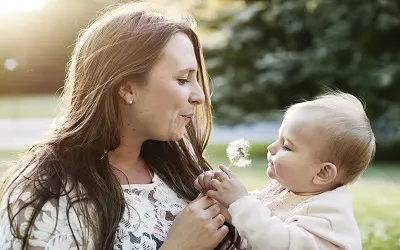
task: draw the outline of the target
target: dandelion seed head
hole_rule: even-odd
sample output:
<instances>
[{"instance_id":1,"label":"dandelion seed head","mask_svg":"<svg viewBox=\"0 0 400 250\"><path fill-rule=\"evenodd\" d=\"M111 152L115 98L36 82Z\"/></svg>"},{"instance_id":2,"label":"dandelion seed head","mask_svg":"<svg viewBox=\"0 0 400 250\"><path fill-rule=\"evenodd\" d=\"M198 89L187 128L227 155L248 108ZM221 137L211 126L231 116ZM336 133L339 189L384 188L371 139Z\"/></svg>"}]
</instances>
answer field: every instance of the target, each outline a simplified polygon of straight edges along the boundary
<instances>
[{"instance_id":1,"label":"dandelion seed head","mask_svg":"<svg viewBox=\"0 0 400 250\"><path fill-rule=\"evenodd\" d=\"M244 168L250 166L251 164L251 160L249 160L245 158L242 158L240 159L236 162L233 163L233 165L240 168Z\"/></svg>"},{"instance_id":2,"label":"dandelion seed head","mask_svg":"<svg viewBox=\"0 0 400 250\"><path fill-rule=\"evenodd\" d=\"M246 159L249 155L249 150L251 146L250 142L242 138L229 143L229 144L226 150L227 156L232 165L239 167L246 167L251 164L251 160Z\"/></svg>"}]
</instances>

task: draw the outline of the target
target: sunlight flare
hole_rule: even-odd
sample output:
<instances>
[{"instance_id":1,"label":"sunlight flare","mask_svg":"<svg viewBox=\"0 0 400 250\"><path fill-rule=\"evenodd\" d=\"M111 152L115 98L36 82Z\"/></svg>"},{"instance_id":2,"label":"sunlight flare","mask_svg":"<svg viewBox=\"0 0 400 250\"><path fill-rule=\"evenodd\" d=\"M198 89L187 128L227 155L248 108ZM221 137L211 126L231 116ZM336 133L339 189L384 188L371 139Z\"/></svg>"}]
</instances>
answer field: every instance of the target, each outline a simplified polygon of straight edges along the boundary
<instances>
[{"instance_id":1,"label":"sunlight flare","mask_svg":"<svg viewBox=\"0 0 400 250\"><path fill-rule=\"evenodd\" d=\"M47 0L0 0L0 15L2 14L6 14L11 12L26 11L31 11L40 10L45 4Z\"/></svg>"}]
</instances>

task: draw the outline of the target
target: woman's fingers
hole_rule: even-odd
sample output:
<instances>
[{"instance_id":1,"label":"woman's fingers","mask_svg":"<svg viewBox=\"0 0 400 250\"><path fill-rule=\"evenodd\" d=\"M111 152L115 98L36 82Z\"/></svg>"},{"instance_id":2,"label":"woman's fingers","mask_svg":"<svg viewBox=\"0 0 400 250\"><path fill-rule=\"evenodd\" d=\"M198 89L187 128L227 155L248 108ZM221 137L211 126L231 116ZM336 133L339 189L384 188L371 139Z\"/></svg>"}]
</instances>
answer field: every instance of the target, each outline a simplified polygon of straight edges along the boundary
<instances>
[{"instance_id":1,"label":"woman's fingers","mask_svg":"<svg viewBox=\"0 0 400 250\"><path fill-rule=\"evenodd\" d=\"M225 217L221 212L220 205L214 200L206 196L202 197L194 203L191 203L187 208L189 212L193 216L197 215L203 218L200 222L204 223L205 228L209 227L209 230L217 230L217 237L220 242L219 237L225 237L226 233L226 229L222 228L225 222ZM204 208L199 210L200 207Z\"/></svg>"},{"instance_id":2,"label":"woman's fingers","mask_svg":"<svg viewBox=\"0 0 400 250\"><path fill-rule=\"evenodd\" d=\"M195 201L199 200L201 198L205 197L205 194L201 193L198 193L200 194L195 198L196 199L191 202L193 203Z\"/></svg>"},{"instance_id":3,"label":"woman's fingers","mask_svg":"<svg viewBox=\"0 0 400 250\"><path fill-rule=\"evenodd\" d=\"M183 249L214 249L218 244L226 235L228 232L228 228L222 224L225 220L224 216L219 214L219 206L214 204L213 200L207 197L202 197L202 193L198 199L189 204L186 208L177 215L167 237L166 244L170 243L171 249L175 249L175 246L179 246ZM212 205L206 208L202 208L202 207L212 204Z\"/></svg>"},{"instance_id":4,"label":"woman's fingers","mask_svg":"<svg viewBox=\"0 0 400 250\"><path fill-rule=\"evenodd\" d=\"M205 210L205 216L208 218L215 218L219 213L220 215L220 210L219 206L215 203L214 204L206 209ZM222 216L223 218L223 215Z\"/></svg>"},{"instance_id":5,"label":"woman's fingers","mask_svg":"<svg viewBox=\"0 0 400 250\"><path fill-rule=\"evenodd\" d=\"M194 212L199 209L204 210L208 209L210 206L214 205L215 201L209 197L202 193L200 193L197 198L190 203L187 208L191 211Z\"/></svg>"},{"instance_id":6,"label":"woman's fingers","mask_svg":"<svg viewBox=\"0 0 400 250\"><path fill-rule=\"evenodd\" d=\"M228 233L229 232L229 228L225 225L222 225L217 231L216 235L217 239L218 242L222 241Z\"/></svg>"},{"instance_id":7,"label":"woman's fingers","mask_svg":"<svg viewBox=\"0 0 400 250\"><path fill-rule=\"evenodd\" d=\"M213 219L213 223L214 223L216 228L218 229L222 226L223 226L225 222L225 217L221 214L216 215Z\"/></svg>"},{"instance_id":8,"label":"woman's fingers","mask_svg":"<svg viewBox=\"0 0 400 250\"><path fill-rule=\"evenodd\" d=\"M231 224L232 218L227 208L222 205L222 204L218 202L217 205L218 205L220 209L220 213L225 217L225 221Z\"/></svg>"}]
</instances>

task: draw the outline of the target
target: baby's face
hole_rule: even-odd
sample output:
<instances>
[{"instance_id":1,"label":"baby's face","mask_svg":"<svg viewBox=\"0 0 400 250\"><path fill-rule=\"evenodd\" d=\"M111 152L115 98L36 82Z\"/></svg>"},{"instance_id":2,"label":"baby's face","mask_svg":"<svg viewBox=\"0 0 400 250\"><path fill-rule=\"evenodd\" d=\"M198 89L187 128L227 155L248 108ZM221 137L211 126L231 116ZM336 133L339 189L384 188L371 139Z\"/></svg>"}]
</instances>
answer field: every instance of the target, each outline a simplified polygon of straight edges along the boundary
<instances>
[{"instance_id":1,"label":"baby's face","mask_svg":"<svg viewBox=\"0 0 400 250\"><path fill-rule=\"evenodd\" d=\"M279 136L275 142L268 147L268 166L267 173L270 178L275 179L284 187L294 192L308 192L313 187L312 180L314 176L318 173L321 162L318 158L321 148L325 146L321 125L317 124L316 120L306 114L296 112L292 112L287 114L281 125L279 132Z\"/></svg>"}]
</instances>

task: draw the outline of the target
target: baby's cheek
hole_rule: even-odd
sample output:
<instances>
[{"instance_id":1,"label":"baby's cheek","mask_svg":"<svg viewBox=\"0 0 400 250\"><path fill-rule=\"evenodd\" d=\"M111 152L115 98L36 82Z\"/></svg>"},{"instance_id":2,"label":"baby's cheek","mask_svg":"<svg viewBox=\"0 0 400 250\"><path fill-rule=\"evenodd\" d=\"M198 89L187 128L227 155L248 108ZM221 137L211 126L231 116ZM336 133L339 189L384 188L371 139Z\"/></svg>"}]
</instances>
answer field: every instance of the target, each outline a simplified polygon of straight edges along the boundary
<instances>
[{"instance_id":1,"label":"baby's cheek","mask_svg":"<svg viewBox=\"0 0 400 250\"><path fill-rule=\"evenodd\" d=\"M295 169L292 168L292 166L285 164L280 164L276 166L276 170L275 170L278 176L282 177L280 178L284 178L287 180L294 179L292 178L297 178L299 173L296 173Z\"/></svg>"},{"instance_id":2,"label":"baby's cheek","mask_svg":"<svg viewBox=\"0 0 400 250\"><path fill-rule=\"evenodd\" d=\"M280 167L282 168L278 168L279 170L278 169L277 174L283 178L287 179L291 179L291 177L293 174L288 167L284 166Z\"/></svg>"}]
</instances>

